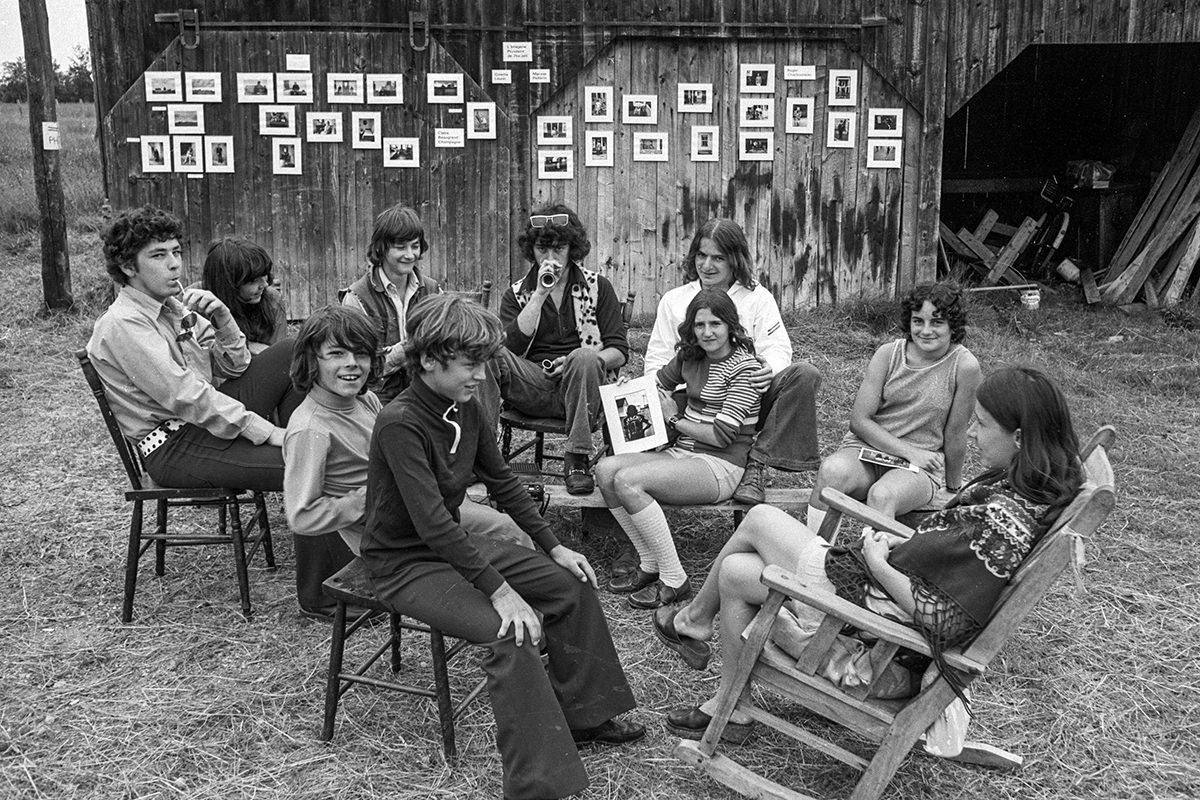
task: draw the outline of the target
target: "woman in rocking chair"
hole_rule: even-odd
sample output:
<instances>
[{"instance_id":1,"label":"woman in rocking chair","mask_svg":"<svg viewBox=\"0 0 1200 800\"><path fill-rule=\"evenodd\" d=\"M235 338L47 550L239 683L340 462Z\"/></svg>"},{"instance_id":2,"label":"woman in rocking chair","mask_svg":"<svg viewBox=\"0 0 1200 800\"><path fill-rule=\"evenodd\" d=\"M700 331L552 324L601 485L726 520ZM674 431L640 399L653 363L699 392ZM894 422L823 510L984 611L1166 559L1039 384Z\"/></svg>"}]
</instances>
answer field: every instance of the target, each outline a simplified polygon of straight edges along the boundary
<instances>
[{"instance_id":1,"label":"woman in rocking chair","mask_svg":"<svg viewBox=\"0 0 1200 800\"><path fill-rule=\"evenodd\" d=\"M834 547L798 521L777 508L757 505L723 548L699 592L685 608L660 608L651 621L657 637L695 669L707 667L716 614L720 612L723 684L728 678L742 642L740 636L768 595L758 576L769 563L794 571L799 579L882 615L913 625L927 638L935 654L969 641L982 629L1009 578L1081 487L1084 476L1066 399L1044 374L1029 368L1005 368L987 378L979 388L970 431L987 471L967 486L942 510L925 519L909 540L866 528L861 539L846 547ZM714 698L699 705L677 708L667 714L667 728L683 738L700 739L712 717ZM784 608L805 635L811 636L820 624L822 613L793 601ZM741 743L751 732L752 720L736 710L722 738Z\"/></svg>"}]
</instances>

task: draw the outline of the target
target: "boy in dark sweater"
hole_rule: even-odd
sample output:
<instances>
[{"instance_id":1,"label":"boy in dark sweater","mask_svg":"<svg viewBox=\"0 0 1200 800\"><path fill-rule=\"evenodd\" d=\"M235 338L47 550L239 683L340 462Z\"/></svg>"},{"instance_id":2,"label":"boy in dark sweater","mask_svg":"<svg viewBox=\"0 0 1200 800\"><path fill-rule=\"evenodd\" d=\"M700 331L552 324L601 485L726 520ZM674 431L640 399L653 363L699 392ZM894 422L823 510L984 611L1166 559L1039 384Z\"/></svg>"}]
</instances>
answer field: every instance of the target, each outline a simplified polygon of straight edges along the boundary
<instances>
[{"instance_id":1,"label":"boy in dark sweater","mask_svg":"<svg viewBox=\"0 0 1200 800\"><path fill-rule=\"evenodd\" d=\"M412 384L379 414L369 452L366 531L360 551L380 598L397 611L489 649L484 664L504 770L504 795L515 800L562 797L583 791L588 782L576 745L588 743L620 744L642 738L645 727L615 717L636 707L596 596L594 571L585 557L559 543L526 491L501 458L493 433L474 394L484 378L485 366L504 340L499 319L475 303L443 295L423 299L409 316L405 349ZM478 479L484 481L492 496L544 552L470 534L460 525L460 508L468 485ZM538 652L543 639L550 666L544 669Z\"/></svg>"}]
</instances>

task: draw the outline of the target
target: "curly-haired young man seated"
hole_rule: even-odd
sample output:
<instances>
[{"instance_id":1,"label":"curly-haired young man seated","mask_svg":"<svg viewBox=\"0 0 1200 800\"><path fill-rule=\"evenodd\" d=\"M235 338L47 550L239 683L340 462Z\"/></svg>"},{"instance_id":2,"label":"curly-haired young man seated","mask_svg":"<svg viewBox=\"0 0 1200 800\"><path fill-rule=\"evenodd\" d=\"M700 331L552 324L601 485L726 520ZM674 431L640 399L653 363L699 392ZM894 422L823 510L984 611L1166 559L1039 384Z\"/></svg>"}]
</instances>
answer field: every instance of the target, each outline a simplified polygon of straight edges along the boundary
<instances>
[{"instance_id":1,"label":"curly-haired young man seated","mask_svg":"<svg viewBox=\"0 0 1200 800\"><path fill-rule=\"evenodd\" d=\"M503 790L508 799L557 798L580 792L589 784L576 745L596 743L618 744L641 739L644 726L615 717L636 707L600 606L594 571L584 556L560 544L530 496L500 456L492 426L474 396L490 360L503 341L500 322L490 311L461 298L439 295L420 302L409 317L405 346L411 385L379 413L368 457L367 523L360 552L379 598L391 608L488 649L483 661L504 773ZM468 484L481 479L495 500L539 546L540 551L472 533L461 524L460 511ZM543 639L549 665L544 667L538 650Z\"/></svg>"},{"instance_id":2,"label":"curly-haired young man seated","mask_svg":"<svg viewBox=\"0 0 1200 800\"><path fill-rule=\"evenodd\" d=\"M499 314L505 330L505 346L489 364L480 398L491 420L498 415L500 398L521 412L535 416L564 417L567 422L564 474L567 491L573 494L587 494L595 490L589 464L592 451L592 426L601 408L599 387L628 360L628 347L619 301L608 279L580 265L591 248L586 231L575 212L564 205L556 204L537 209L517 243L531 266L526 275L504 293Z\"/></svg>"}]
</instances>

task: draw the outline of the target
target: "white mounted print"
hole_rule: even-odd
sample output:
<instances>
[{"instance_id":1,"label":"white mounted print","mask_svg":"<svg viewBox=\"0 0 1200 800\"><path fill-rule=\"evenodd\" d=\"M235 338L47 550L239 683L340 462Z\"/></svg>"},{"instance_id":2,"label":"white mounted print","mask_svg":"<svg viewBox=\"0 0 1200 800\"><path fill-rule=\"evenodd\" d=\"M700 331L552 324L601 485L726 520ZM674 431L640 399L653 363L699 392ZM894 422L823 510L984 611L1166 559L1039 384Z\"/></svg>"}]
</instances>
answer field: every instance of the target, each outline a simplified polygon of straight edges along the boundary
<instances>
[{"instance_id":1,"label":"white mounted print","mask_svg":"<svg viewBox=\"0 0 1200 800\"><path fill-rule=\"evenodd\" d=\"M740 64L739 69L739 88L741 93L752 94L770 94L775 92L775 64Z\"/></svg>"},{"instance_id":2,"label":"white mounted print","mask_svg":"<svg viewBox=\"0 0 1200 800\"><path fill-rule=\"evenodd\" d=\"M174 134L203 134L205 131L204 106L199 104L174 104L167 107L168 111L168 132Z\"/></svg>"},{"instance_id":3,"label":"white mounted print","mask_svg":"<svg viewBox=\"0 0 1200 800\"><path fill-rule=\"evenodd\" d=\"M330 104L361 104L365 102L364 82L363 75L356 73L328 73L326 78L327 88L326 102Z\"/></svg>"},{"instance_id":4,"label":"white mounted print","mask_svg":"<svg viewBox=\"0 0 1200 800\"><path fill-rule=\"evenodd\" d=\"M172 149L175 172L190 173L200 173L204 171L203 147L203 136L172 136Z\"/></svg>"},{"instance_id":5,"label":"white mounted print","mask_svg":"<svg viewBox=\"0 0 1200 800\"><path fill-rule=\"evenodd\" d=\"M814 129L814 98L788 97L786 101L785 132L797 134L812 134Z\"/></svg>"},{"instance_id":6,"label":"white mounted print","mask_svg":"<svg viewBox=\"0 0 1200 800\"><path fill-rule=\"evenodd\" d=\"M142 173L153 173L172 172L172 167L170 146L170 137L165 135L144 135L140 137Z\"/></svg>"},{"instance_id":7,"label":"white mounted print","mask_svg":"<svg viewBox=\"0 0 1200 800\"><path fill-rule=\"evenodd\" d=\"M829 69L828 74L828 106L858 106L858 70L847 70Z\"/></svg>"},{"instance_id":8,"label":"white mounted print","mask_svg":"<svg viewBox=\"0 0 1200 800\"><path fill-rule=\"evenodd\" d=\"M830 111L827 116L827 139L826 146L830 148L854 148L856 139L856 112L848 112Z\"/></svg>"},{"instance_id":9,"label":"white mounted print","mask_svg":"<svg viewBox=\"0 0 1200 800\"><path fill-rule=\"evenodd\" d=\"M148 71L144 73L145 102L154 103L178 102L184 99L181 72L157 71Z\"/></svg>"},{"instance_id":10,"label":"white mounted print","mask_svg":"<svg viewBox=\"0 0 1200 800\"><path fill-rule=\"evenodd\" d=\"M633 161L665 162L669 160L668 134L664 132L655 132L653 133L635 133L633 139Z\"/></svg>"},{"instance_id":11,"label":"white mounted print","mask_svg":"<svg viewBox=\"0 0 1200 800\"><path fill-rule=\"evenodd\" d=\"M220 136L204 136L204 154L206 171L210 173L231 173L235 172L233 145L233 137L226 135Z\"/></svg>"},{"instance_id":12,"label":"white mounted print","mask_svg":"<svg viewBox=\"0 0 1200 800\"><path fill-rule=\"evenodd\" d=\"M719 126L691 126L690 156L693 162L715 162L719 160L720 145L719 140L720 130Z\"/></svg>"},{"instance_id":13,"label":"white mounted print","mask_svg":"<svg viewBox=\"0 0 1200 800\"><path fill-rule=\"evenodd\" d=\"M463 100L463 75L459 73L431 73L426 76L427 90L427 102L433 104L461 104Z\"/></svg>"},{"instance_id":14,"label":"white mounted print","mask_svg":"<svg viewBox=\"0 0 1200 800\"><path fill-rule=\"evenodd\" d=\"M286 175L302 175L302 158L301 141L300 137L288 138L281 137L272 139L272 160L273 174Z\"/></svg>"},{"instance_id":15,"label":"white mounted print","mask_svg":"<svg viewBox=\"0 0 1200 800\"><path fill-rule=\"evenodd\" d=\"M657 124L657 113L658 99L656 95L623 95L622 122L626 124L633 124L652 125Z\"/></svg>"},{"instance_id":16,"label":"white mounted print","mask_svg":"<svg viewBox=\"0 0 1200 800\"><path fill-rule=\"evenodd\" d=\"M343 142L342 124L343 116L341 112L308 112L306 116L306 140L310 142Z\"/></svg>"},{"instance_id":17,"label":"white mounted print","mask_svg":"<svg viewBox=\"0 0 1200 800\"><path fill-rule=\"evenodd\" d=\"M222 85L222 75L218 72L186 72L184 76L186 101L190 103L221 103L223 98Z\"/></svg>"},{"instance_id":18,"label":"white mounted print","mask_svg":"<svg viewBox=\"0 0 1200 800\"><path fill-rule=\"evenodd\" d=\"M869 108L868 113L868 127L867 136L881 138L901 138L903 134L903 118L904 110L900 108Z\"/></svg>"},{"instance_id":19,"label":"white mounted print","mask_svg":"<svg viewBox=\"0 0 1200 800\"><path fill-rule=\"evenodd\" d=\"M381 112L370 112L354 111L351 115L352 149L382 149L381 123Z\"/></svg>"},{"instance_id":20,"label":"white mounted print","mask_svg":"<svg viewBox=\"0 0 1200 800\"><path fill-rule=\"evenodd\" d=\"M739 131L739 161L773 161L774 153L774 131Z\"/></svg>"},{"instance_id":21,"label":"white mounted print","mask_svg":"<svg viewBox=\"0 0 1200 800\"><path fill-rule=\"evenodd\" d=\"M236 73L237 103L275 103L274 90L274 73Z\"/></svg>"},{"instance_id":22,"label":"white mounted print","mask_svg":"<svg viewBox=\"0 0 1200 800\"><path fill-rule=\"evenodd\" d=\"M389 168L415 168L420 166L420 150L419 139L414 137L384 137L383 144L384 167Z\"/></svg>"},{"instance_id":23,"label":"white mounted print","mask_svg":"<svg viewBox=\"0 0 1200 800\"><path fill-rule=\"evenodd\" d=\"M711 83L680 83L677 89L677 112L682 113L711 113L713 109L713 88Z\"/></svg>"},{"instance_id":24,"label":"white mounted print","mask_svg":"<svg viewBox=\"0 0 1200 800\"><path fill-rule=\"evenodd\" d=\"M400 104L404 103L403 86L403 75L398 73L368 73L366 77L366 100L368 104Z\"/></svg>"},{"instance_id":25,"label":"white mounted print","mask_svg":"<svg viewBox=\"0 0 1200 800\"><path fill-rule=\"evenodd\" d=\"M586 86L584 92L584 121L588 123L614 123L613 88L609 86Z\"/></svg>"},{"instance_id":26,"label":"white mounted print","mask_svg":"<svg viewBox=\"0 0 1200 800\"><path fill-rule=\"evenodd\" d=\"M585 131L585 167L610 167L614 166L613 145L613 131L592 131Z\"/></svg>"},{"instance_id":27,"label":"white mounted print","mask_svg":"<svg viewBox=\"0 0 1200 800\"><path fill-rule=\"evenodd\" d=\"M572 150L537 150L538 164L538 178L549 180L572 179L574 155Z\"/></svg>"},{"instance_id":28,"label":"white mounted print","mask_svg":"<svg viewBox=\"0 0 1200 800\"><path fill-rule=\"evenodd\" d=\"M492 102L467 102L466 107L466 120L467 124L466 133L467 139L497 139L496 122L496 104Z\"/></svg>"},{"instance_id":29,"label":"white mounted print","mask_svg":"<svg viewBox=\"0 0 1200 800\"><path fill-rule=\"evenodd\" d=\"M573 137L572 132L572 118L568 116L537 116L537 145L556 145L560 146L572 144Z\"/></svg>"},{"instance_id":30,"label":"white mounted print","mask_svg":"<svg viewBox=\"0 0 1200 800\"><path fill-rule=\"evenodd\" d=\"M296 131L295 122L295 107L288 105L264 105L259 107L259 135L276 136L294 136Z\"/></svg>"},{"instance_id":31,"label":"white mounted print","mask_svg":"<svg viewBox=\"0 0 1200 800\"><path fill-rule=\"evenodd\" d=\"M902 142L895 139L867 139L867 168L901 169L902 147Z\"/></svg>"},{"instance_id":32,"label":"white mounted print","mask_svg":"<svg viewBox=\"0 0 1200 800\"><path fill-rule=\"evenodd\" d=\"M739 126L744 127L774 128L774 98L739 98Z\"/></svg>"},{"instance_id":33,"label":"white mounted print","mask_svg":"<svg viewBox=\"0 0 1200 800\"><path fill-rule=\"evenodd\" d=\"M302 104L310 104L314 102L313 76L311 72L297 72L293 73L280 73L276 75L276 96L279 102Z\"/></svg>"}]
</instances>

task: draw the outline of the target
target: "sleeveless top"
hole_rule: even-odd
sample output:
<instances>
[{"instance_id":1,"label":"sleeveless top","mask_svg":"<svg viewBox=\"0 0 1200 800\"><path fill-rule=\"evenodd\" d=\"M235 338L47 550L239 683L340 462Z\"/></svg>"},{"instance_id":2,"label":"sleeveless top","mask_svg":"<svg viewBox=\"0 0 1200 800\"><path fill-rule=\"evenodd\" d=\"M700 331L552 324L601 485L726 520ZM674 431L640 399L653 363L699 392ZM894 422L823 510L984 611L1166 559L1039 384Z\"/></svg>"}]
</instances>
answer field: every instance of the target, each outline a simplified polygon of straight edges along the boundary
<instances>
[{"instance_id":1,"label":"sleeveless top","mask_svg":"<svg viewBox=\"0 0 1200 800\"><path fill-rule=\"evenodd\" d=\"M952 344L949 351L935 364L922 367L912 367L906 362L906 339L898 339L893 343L888 369L881 391L881 402L873 417L874 421L896 437L923 449L935 452L943 451L943 434L956 390L960 356L968 350L960 344ZM840 448L871 447L849 431L841 443Z\"/></svg>"}]
</instances>

